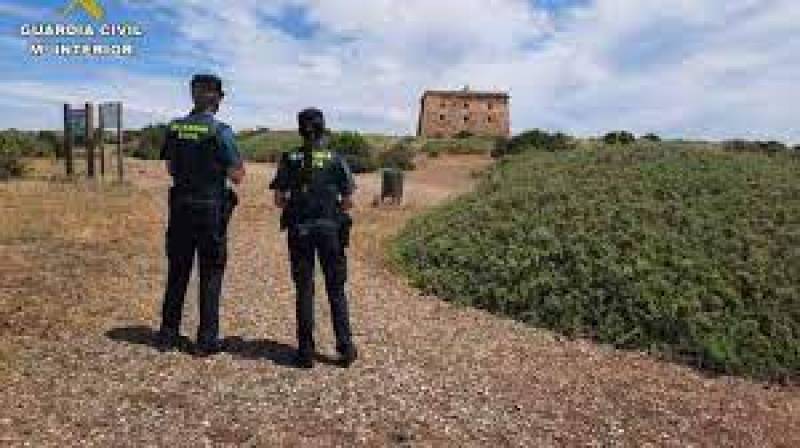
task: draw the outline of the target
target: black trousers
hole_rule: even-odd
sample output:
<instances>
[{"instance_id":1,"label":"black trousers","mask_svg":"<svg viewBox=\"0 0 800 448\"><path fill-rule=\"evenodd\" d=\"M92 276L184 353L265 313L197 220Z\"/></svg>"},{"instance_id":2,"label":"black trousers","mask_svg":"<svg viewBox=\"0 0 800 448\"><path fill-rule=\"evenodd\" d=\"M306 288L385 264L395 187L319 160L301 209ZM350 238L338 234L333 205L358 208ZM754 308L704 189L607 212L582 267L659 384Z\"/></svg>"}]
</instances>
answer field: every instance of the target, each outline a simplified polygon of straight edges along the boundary
<instances>
[{"instance_id":1,"label":"black trousers","mask_svg":"<svg viewBox=\"0 0 800 448\"><path fill-rule=\"evenodd\" d=\"M301 353L310 354L314 351L313 333L314 329L314 278L315 254L319 257L325 280L325 286L331 310L333 328L336 340L336 347L339 352L345 352L352 344L351 330L349 318L348 301L345 292L345 285L347 278L347 263L345 251L341 244L336 228L313 226L309 228L297 227L290 227L288 234L288 245L291 267L291 273L296 289L296 306L298 349Z\"/></svg>"},{"instance_id":2,"label":"black trousers","mask_svg":"<svg viewBox=\"0 0 800 448\"><path fill-rule=\"evenodd\" d=\"M166 235L166 249L168 261L167 284L163 302L161 331L175 334L179 333L186 291L196 252L199 266L199 312L200 320L197 335L198 343L212 343L217 340L219 333L219 305L223 278L227 257L227 226L236 202L235 195L232 191L218 197L198 196L176 192L174 188L170 190L169 203L169 220Z\"/></svg>"}]
</instances>

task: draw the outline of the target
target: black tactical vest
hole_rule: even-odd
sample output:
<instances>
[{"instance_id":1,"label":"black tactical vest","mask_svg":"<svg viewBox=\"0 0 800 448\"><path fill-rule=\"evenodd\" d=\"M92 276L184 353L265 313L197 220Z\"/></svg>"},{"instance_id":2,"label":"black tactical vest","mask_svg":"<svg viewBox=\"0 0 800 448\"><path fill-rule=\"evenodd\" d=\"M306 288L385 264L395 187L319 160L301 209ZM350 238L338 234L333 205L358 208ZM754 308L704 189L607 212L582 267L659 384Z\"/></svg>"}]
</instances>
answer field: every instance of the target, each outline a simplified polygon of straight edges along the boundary
<instances>
[{"instance_id":1,"label":"black tactical vest","mask_svg":"<svg viewBox=\"0 0 800 448\"><path fill-rule=\"evenodd\" d=\"M298 150L288 153L287 162L290 196L287 211L288 222L294 224L302 224L321 220L334 222L338 219L339 211L339 187L342 174L338 168L337 157L333 152L326 150L317 150L310 152Z\"/></svg>"},{"instance_id":2,"label":"black tactical vest","mask_svg":"<svg viewBox=\"0 0 800 448\"><path fill-rule=\"evenodd\" d=\"M169 127L168 142L169 147L171 172L176 191L202 196L210 196L221 197L225 187L226 172L217 159L217 154L219 145L217 137L217 127L215 122L204 117L189 116L172 122Z\"/></svg>"}]
</instances>

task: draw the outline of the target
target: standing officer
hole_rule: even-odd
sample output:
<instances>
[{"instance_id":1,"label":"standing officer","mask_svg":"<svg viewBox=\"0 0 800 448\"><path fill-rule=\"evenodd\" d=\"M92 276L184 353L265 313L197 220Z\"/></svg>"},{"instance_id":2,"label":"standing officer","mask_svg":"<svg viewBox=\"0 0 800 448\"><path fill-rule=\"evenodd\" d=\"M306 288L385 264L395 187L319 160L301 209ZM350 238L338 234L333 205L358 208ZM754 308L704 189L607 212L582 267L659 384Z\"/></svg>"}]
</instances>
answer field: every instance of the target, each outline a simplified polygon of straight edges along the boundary
<instances>
[{"instance_id":1,"label":"standing officer","mask_svg":"<svg viewBox=\"0 0 800 448\"><path fill-rule=\"evenodd\" d=\"M226 178L238 185L243 180L245 171L230 127L214 118L224 94L221 80L213 75L195 75L190 83L194 107L189 115L170 123L162 152L162 159L167 160L167 168L174 181L169 193L169 219L166 237L166 249L168 260L168 272L161 327L158 336L159 347L165 350L175 347L178 341L184 299L196 251L199 265L199 308L200 320L197 335L196 355L204 356L219 352L219 301L227 255L226 240L227 225L237 201L236 194L229 188Z\"/></svg>"},{"instance_id":2,"label":"standing officer","mask_svg":"<svg viewBox=\"0 0 800 448\"><path fill-rule=\"evenodd\" d=\"M345 248L348 244L351 220L346 213L353 205L351 196L355 188L353 177L344 159L327 148L326 132L323 114L320 110L311 108L301 111L298 116L299 131L303 139L302 147L283 154L274 179L269 187L275 191L275 205L283 210L281 217L281 229L288 229L288 244L292 276L296 290L297 336L298 340L297 365L306 368L313 368L314 344L313 336L314 320L314 306L313 302L315 253L318 255L325 279L325 285L331 309L337 351L342 365L348 367L357 359L357 353L351 337L347 297L344 289L347 273Z\"/></svg>"}]
</instances>

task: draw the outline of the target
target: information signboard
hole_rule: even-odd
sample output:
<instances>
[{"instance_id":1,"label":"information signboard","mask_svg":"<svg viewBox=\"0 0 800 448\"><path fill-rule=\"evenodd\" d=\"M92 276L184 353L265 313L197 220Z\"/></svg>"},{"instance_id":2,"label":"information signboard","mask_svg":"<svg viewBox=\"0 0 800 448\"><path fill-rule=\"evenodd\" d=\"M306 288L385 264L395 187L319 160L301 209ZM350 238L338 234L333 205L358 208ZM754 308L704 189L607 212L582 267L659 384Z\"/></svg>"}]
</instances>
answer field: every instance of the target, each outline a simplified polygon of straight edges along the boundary
<instances>
[{"instance_id":1,"label":"information signboard","mask_svg":"<svg viewBox=\"0 0 800 448\"><path fill-rule=\"evenodd\" d=\"M105 128L118 128L119 124L121 103L117 102L101 103L99 109L101 122Z\"/></svg>"},{"instance_id":2,"label":"information signboard","mask_svg":"<svg viewBox=\"0 0 800 448\"><path fill-rule=\"evenodd\" d=\"M70 131L73 137L79 139L85 136L86 132L87 124L87 115L85 109L70 109L69 111L68 122L70 127Z\"/></svg>"}]
</instances>

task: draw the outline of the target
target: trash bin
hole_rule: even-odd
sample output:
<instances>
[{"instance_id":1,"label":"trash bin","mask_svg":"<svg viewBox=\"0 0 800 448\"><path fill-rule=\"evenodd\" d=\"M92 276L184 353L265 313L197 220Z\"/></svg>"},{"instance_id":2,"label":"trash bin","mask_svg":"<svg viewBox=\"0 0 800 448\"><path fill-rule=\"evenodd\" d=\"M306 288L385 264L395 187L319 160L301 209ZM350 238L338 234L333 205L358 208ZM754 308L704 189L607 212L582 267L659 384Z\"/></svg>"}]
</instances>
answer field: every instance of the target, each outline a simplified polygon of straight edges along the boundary
<instances>
[{"instance_id":1,"label":"trash bin","mask_svg":"<svg viewBox=\"0 0 800 448\"><path fill-rule=\"evenodd\" d=\"M392 199L392 202L399 203L402 201L403 193L403 181L404 174L402 170L394 168L384 168L382 174L382 180L381 201L388 197Z\"/></svg>"}]
</instances>

